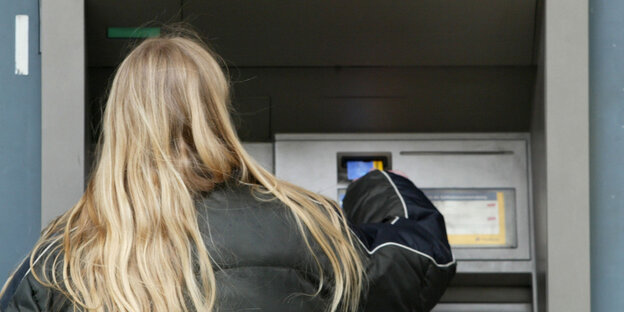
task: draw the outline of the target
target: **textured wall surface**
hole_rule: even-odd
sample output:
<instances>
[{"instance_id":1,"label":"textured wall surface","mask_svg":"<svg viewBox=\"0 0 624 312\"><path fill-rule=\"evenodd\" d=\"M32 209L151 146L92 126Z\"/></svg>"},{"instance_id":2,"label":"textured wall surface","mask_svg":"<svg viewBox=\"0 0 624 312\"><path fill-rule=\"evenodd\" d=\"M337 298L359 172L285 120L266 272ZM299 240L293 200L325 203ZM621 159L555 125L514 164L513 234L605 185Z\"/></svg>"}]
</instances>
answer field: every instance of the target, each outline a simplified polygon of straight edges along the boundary
<instances>
[{"instance_id":1,"label":"textured wall surface","mask_svg":"<svg viewBox=\"0 0 624 312\"><path fill-rule=\"evenodd\" d=\"M41 118L40 94L41 77L40 70L38 0L6 0L1 3L0 16L0 190L0 285L4 282L14 268L28 253L39 235L40 229L40 208ZM28 15L28 75L15 75L15 41L16 17L18 15Z\"/></svg>"},{"instance_id":2,"label":"textured wall surface","mask_svg":"<svg viewBox=\"0 0 624 312\"><path fill-rule=\"evenodd\" d=\"M547 258L547 311L552 312L566 311L583 312L590 311L590 258L589 183L589 123L588 112L589 106L588 75L588 0L546 0L545 5L546 18L545 57L545 115L547 214L548 245Z\"/></svg>"},{"instance_id":3,"label":"textured wall surface","mask_svg":"<svg viewBox=\"0 0 624 312\"><path fill-rule=\"evenodd\" d=\"M591 257L592 311L596 312L609 311L621 311L624 306L624 298L621 294L624 283L624 242L622 238L624 234L624 70L624 1L592 0L590 4L590 114L591 226Z\"/></svg>"},{"instance_id":4,"label":"textured wall surface","mask_svg":"<svg viewBox=\"0 0 624 312\"><path fill-rule=\"evenodd\" d=\"M41 18L42 84L41 88L42 98L41 104L42 128L42 162L41 179L42 183L41 198L41 225L45 226L55 217L61 214L74 205L83 193L85 164L84 160L85 78L85 61L84 0L54 0L56 1L41 1Z\"/></svg>"}]
</instances>

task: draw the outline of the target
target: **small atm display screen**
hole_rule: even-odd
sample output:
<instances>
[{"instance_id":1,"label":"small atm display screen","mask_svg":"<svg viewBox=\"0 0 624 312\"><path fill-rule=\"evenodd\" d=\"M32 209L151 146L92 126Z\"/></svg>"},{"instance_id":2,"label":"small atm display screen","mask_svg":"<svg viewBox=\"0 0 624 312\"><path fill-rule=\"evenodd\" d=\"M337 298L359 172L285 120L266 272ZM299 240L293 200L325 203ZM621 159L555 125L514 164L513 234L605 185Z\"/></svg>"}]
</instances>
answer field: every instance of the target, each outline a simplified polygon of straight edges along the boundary
<instances>
[{"instance_id":1,"label":"small atm display screen","mask_svg":"<svg viewBox=\"0 0 624 312\"><path fill-rule=\"evenodd\" d=\"M365 175L370 171L376 169L383 170L383 163L381 160L365 161L354 160L346 161L347 172L347 176L348 180L354 180L359 178Z\"/></svg>"},{"instance_id":2,"label":"small atm display screen","mask_svg":"<svg viewBox=\"0 0 624 312\"><path fill-rule=\"evenodd\" d=\"M448 188L446 189L423 189L423 191L444 217L449 241L452 246L481 247L514 247L516 243L515 232L515 213L515 189L458 189Z\"/></svg>"}]
</instances>

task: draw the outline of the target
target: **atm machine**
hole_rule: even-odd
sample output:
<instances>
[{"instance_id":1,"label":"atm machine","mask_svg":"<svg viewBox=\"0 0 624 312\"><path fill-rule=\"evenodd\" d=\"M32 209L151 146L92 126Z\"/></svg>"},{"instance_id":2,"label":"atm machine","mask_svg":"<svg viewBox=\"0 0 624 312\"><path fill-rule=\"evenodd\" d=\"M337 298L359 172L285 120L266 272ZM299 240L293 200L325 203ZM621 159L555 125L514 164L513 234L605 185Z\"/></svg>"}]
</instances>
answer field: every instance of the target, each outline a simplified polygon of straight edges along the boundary
<instances>
[{"instance_id":1,"label":"atm machine","mask_svg":"<svg viewBox=\"0 0 624 312\"><path fill-rule=\"evenodd\" d=\"M100 113L111 76L132 43L160 31L161 25L184 20L193 25L228 62L233 89L233 104L240 120L234 122L247 150L261 165L281 178L339 201L352 179L367 168L395 169L403 172L421 188L444 214L454 255L458 262L458 272L435 312L536 311L536 278L531 190L530 137L524 132L543 133L543 90L538 69L543 63L544 52L540 47L542 29L543 1L499 1L495 0L390 2L377 0L336 2L156 0L107 1L87 0L85 6L87 104L85 108L86 128L86 169L91 167L99 130ZM543 166L545 162L537 144L535 162ZM536 195L545 194L544 187L537 187ZM539 289L545 291L543 273Z\"/></svg>"},{"instance_id":2,"label":"atm machine","mask_svg":"<svg viewBox=\"0 0 624 312\"><path fill-rule=\"evenodd\" d=\"M273 153L274 163L265 166L272 167L277 177L340 201L351 181L371 168L397 170L404 173L422 189L445 217L450 244L458 264L456 277L434 311L439 312L521 312L536 311L535 297L536 285L535 259L533 248L532 210L529 147L529 135L524 133L450 134L276 134L274 143L264 146L248 146L252 153L265 160Z\"/></svg>"}]
</instances>

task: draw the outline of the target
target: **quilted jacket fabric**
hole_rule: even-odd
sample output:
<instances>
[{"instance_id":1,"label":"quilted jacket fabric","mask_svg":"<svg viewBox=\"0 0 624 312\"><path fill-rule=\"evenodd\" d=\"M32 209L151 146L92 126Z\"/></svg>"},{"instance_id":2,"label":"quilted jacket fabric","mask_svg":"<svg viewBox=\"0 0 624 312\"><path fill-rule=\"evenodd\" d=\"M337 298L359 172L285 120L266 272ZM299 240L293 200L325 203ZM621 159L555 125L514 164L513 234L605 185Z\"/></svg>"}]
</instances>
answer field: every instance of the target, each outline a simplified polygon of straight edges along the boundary
<instances>
[{"instance_id":1,"label":"quilted jacket fabric","mask_svg":"<svg viewBox=\"0 0 624 312\"><path fill-rule=\"evenodd\" d=\"M325 311L331 290L326 287L316 296L305 295L316 292L320 276L310 251L306 248L302 237L288 208L275 199L264 198L248 186L240 185L221 186L197 201L198 222L208 249L213 258L217 284L217 311ZM343 202L343 208L353 231L359 239L357 244L367 271L367 282L360 307L360 311L429 311L435 306L454 274L456 265L447 240L443 216L414 184L404 177L386 171L374 171L350 184ZM5 294L0 300L0 311L73 311L74 306L59 293L43 286L34 278L27 260L17 270ZM326 259L318 252L322 265L321 270L329 270ZM43 270L37 260L33 269Z\"/></svg>"}]
</instances>

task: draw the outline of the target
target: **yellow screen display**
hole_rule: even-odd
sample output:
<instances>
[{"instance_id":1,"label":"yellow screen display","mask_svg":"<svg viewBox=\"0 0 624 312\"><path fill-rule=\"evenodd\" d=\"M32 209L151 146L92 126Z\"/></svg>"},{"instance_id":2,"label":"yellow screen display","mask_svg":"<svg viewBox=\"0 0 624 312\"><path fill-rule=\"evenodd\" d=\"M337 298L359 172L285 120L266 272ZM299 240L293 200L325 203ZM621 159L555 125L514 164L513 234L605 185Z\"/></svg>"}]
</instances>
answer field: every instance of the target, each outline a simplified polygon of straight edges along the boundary
<instances>
[{"instance_id":1,"label":"yellow screen display","mask_svg":"<svg viewBox=\"0 0 624 312\"><path fill-rule=\"evenodd\" d=\"M487 190L464 190L456 192L448 190L433 190L424 192L443 215L445 219L449 243L454 246L504 246L508 244L507 239L507 235L505 209L505 195L503 191Z\"/></svg>"}]
</instances>

